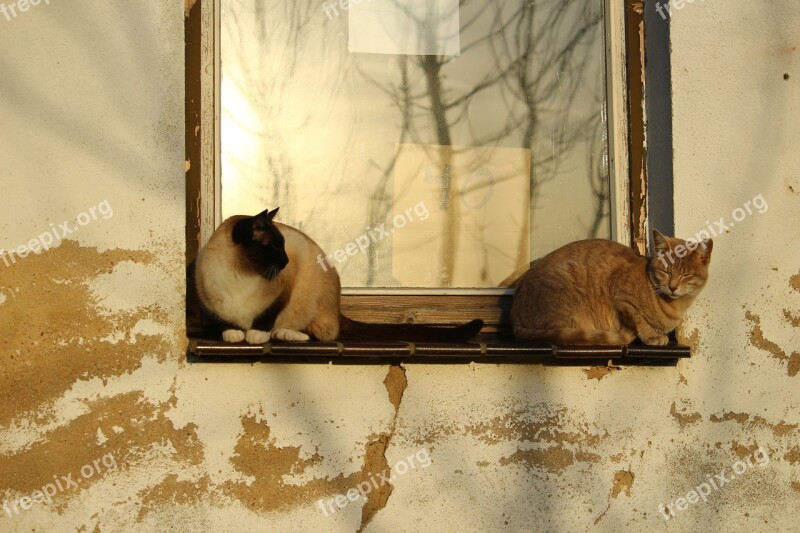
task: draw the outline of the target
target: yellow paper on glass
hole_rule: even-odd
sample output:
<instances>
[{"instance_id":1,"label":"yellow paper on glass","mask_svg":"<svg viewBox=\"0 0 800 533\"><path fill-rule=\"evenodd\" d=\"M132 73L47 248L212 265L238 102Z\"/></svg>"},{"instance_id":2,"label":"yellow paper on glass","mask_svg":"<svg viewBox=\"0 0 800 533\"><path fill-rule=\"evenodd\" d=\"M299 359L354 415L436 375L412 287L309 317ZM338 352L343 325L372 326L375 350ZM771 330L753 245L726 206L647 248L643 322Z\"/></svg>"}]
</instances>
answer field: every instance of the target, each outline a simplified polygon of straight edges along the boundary
<instances>
[{"instance_id":1,"label":"yellow paper on glass","mask_svg":"<svg viewBox=\"0 0 800 533\"><path fill-rule=\"evenodd\" d=\"M394 207L389 226L392 233L392 274L402 287L439 288L493 288L509 286L530 265L530 149L397 144L394 178Z\"/></svg>"}]
</instances>

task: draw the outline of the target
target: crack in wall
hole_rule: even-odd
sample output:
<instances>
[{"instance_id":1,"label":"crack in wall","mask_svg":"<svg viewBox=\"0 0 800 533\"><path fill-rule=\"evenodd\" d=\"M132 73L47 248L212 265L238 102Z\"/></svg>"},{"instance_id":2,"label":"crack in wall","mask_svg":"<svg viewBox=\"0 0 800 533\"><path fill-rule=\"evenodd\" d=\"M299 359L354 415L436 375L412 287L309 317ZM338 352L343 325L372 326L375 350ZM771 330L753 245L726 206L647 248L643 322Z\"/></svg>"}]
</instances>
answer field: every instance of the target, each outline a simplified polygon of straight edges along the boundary
<instances>
[{"instance_id":1,"label":"crack in wall","mask_svg":"<svg viewBox=\"0 0 800 533\"><path fill-rule=\"evenodd\" d=\"M383 382L388 394L389 400L395 409L388 432L382 433L368 443L364 463L364 474L368 476L373 473L387 472L387 478L391 478L391 468L386 457L386 451L396 429L399 410L403 396L408 384L405 369L400 365L391 365ZM376 491L372 492L366 497L366 501L362 509L361 523L358 532L362 532L378 512L385 507L394 489L390 482L379 487Z\"/></svg>"}]
</instances>

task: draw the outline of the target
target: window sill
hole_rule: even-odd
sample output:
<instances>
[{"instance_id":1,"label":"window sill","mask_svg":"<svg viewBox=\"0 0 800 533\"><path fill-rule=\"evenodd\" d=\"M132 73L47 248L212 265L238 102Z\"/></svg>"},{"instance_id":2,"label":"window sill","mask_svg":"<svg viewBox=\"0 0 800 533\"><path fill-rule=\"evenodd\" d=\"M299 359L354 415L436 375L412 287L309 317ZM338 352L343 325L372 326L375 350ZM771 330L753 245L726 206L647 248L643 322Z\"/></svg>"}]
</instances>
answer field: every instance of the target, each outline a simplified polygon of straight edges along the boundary
<instances>
[{"instance_id":1,"label":"window sill","mask_svg":"<svg viewBox=\"0 0 800 533\"><path fill-rule=\"evenodd\" d=\"M570 366L593 366L611 364L618 366L646 365L653 366L675 366L679 359L690 358L691 347L674 344L659 347L636 344L624 346L562 346L505 342L477 342L462 344L390 342L324 342L280 343L257 345L238 343L234 344L202 339L189 339L189 362L247 362L369 364L408 363L439 364L445 363L522 364L540 364Z\"/></svg>"}]
</instances>

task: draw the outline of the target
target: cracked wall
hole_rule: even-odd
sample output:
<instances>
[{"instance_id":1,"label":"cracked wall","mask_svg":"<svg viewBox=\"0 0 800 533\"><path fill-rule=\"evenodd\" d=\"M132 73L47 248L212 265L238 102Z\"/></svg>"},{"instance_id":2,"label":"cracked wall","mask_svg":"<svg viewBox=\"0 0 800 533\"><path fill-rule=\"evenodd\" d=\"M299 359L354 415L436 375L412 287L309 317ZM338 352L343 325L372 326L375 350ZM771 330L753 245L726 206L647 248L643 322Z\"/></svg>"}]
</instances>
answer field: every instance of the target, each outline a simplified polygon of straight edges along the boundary
<instances>
[{"instance_id":1,"label":"cracked wall","mask_svg":"<svg viewBox=\"0 0 800 533\"><path fill-rule=\"evenodd\" d=\"M674 368L565 368L475 365L447 366L210 365L186 363L184 323L185 201L183 19L194 2L103 4L85 1L44 5L11 22L0 21L4 79L0 83L0 116L7 135L0 145L4 187L0 200L0 248L13 248L104 199L114 206L114 217L86 226L52 249L0 268L0 501L0 530L316 530L333 531L504 530L615 531L629 529L791 530L796 522L788 511L800 504L800 394L798 370L800 346L800 185L797 122L800 7L788 0L766 5L742 1L688 4L672 16L673 34L676 229L688 237L757 194L764 194L770 210L745 220L715 240L710 282L682 328L682 338L693 347L693 358ZM754 466L666 523L657 509L763 449L770 464ZM381 474L393 480L327 516L319 504ZM68 474L81 482L23 510L21 499ZM396 465L423 448L430 454L431 466L400 472ZM83 479L80 469L110 454L117 466Z\"/></svg>"}]
</instances>

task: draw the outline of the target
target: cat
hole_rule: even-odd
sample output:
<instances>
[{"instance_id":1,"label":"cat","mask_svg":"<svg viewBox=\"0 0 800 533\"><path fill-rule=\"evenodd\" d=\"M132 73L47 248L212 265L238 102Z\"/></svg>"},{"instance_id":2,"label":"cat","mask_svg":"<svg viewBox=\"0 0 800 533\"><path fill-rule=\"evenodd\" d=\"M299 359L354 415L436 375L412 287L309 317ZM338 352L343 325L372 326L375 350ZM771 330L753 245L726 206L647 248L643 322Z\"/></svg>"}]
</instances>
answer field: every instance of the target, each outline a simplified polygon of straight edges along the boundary
<instances>
[{"instance_id":1,"label":"cat","mask_svg":"<svg viewBox=\"0 0 800 533\"><path fill-rule=\"evenodd\" d=\"M706 284L713 241L707 238L700 243L667 237L653 230L655 252L651 258L639 256L630 248L610 240L596 239L573 242L554 251L535 262L517 283L511 310L512 329L518 341L549 341L561 344L599 345L622 345L631 343L638 337L644 344L660 346L668 344L667 334L676 328L687 309Z\"/></svg>"},{"instance_id":2,"label":"cat","mask_svg":"<svg viewBox=\"0 0 800 533\"><path fill-rule=\"evenodd\" d=\"M236 215L225 220L212 235L198 257L195 269L195 281L198 296L204 308L223 324L222 339L229 343L243 342L261 344L273 340L300 342L313 338L320 341L347 340L378 340L464 342L478 334L484 323L479 319L454 327L427 326L408 324L368 324L351 320L340 313L340 280L335 268L321 268L317 260L318 255L326 256L321 248L306 234L290 226L273 221L278 211L276 207L254 216Z\"/></svg>"}]
</instances>

